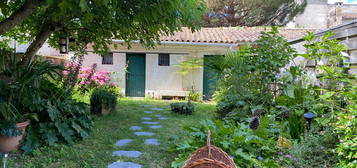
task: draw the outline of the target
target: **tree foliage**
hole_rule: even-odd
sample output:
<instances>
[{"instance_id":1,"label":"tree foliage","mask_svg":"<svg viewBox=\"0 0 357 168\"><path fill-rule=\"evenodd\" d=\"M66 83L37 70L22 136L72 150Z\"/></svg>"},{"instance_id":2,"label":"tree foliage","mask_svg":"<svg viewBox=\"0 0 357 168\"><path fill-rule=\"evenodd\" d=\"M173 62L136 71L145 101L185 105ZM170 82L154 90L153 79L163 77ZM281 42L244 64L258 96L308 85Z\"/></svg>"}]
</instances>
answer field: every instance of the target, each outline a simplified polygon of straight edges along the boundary
<instances>
[{"instance_id":1,"label":"tree foliage","mask_svg":"<svg viewBox=\"0 0 357 168\"><path fill-rule=\"evenodd\" d=\"M270 106L274 103L274 98L278 87L272 87L277 85L278 79L278 75L280 71L290 60L296 56L296 52L284 38L278 34L277 28L273 27L269 32L262 32L260 37L254 45L242 45L239 50L235 52L227 54L225 57L221 57L211 64L211 68L219 73L219 86L215 95L216 100L218 101L217 108L220 117L224 118L231 115L235 118L243 118L251 114L251 111L255 109L266 108Z\"/></svg>"},{"instance_id":2,"label":"tree foliage","mask_svg":"<svg viewBox=\"0 0 357 168\"><path fill-rule=\"evenodd\" d=\"M205 22L205 26L215 27L218 26L250 26L273 25L284 25L295 16L300 13L305 9L306 4L306 0L207 0L208 6L210 10L204 17Z\"/></svg>"},{"instance_id":3,"label":"tree foliage","mask_svg":"<svg viewBox=\"0 0 357 168\"><path fill-rule=\"evenodd\" d=\"M160 34L168 35L180 29L181 26L187 26L195 30L200 19L201 14L204 10L204 5L199 0L125 0L120 1L114 0L11 0L0 2L0 35L9 37L22 42L32 42L22 59L22 62L32 60L38 50L49 37L51 46L57 46L60 37L69 37L74 40L71 46L73 50L77 50L82 46L92 43L95 51L106 51L111 43L111 39L121 39L127 42L137 40L148 46L154 45L154 41L159 39Z\"/></svg>"}]
</instances>

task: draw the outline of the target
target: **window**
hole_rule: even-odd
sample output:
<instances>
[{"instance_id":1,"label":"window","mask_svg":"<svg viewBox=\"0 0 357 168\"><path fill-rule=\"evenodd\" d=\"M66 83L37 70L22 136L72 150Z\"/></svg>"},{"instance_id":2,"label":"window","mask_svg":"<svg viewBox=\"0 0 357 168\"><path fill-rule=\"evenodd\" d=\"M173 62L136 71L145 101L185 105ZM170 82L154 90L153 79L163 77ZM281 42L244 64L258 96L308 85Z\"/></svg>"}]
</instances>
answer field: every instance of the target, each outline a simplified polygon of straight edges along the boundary
<instances>
[{"instance_id":1,"label":"window","mask_svg":"<svg viewBox=\"0 0 357 168\"><path fill-rule=\"evenodd\" d=\"M102 64L113 64L113 53L109 53L109 54L102 55Z\"/></svg>"},{"instance_id":2,"label":"window","mask_svg":"<svg viewBox=\"0 0 357 168\"><path fill-rule=\"evenodd\" d=\"M168 54L159 54L158 65L161 66L169 66L170 64L170 55Z\"/></svg>"}]
</instances>

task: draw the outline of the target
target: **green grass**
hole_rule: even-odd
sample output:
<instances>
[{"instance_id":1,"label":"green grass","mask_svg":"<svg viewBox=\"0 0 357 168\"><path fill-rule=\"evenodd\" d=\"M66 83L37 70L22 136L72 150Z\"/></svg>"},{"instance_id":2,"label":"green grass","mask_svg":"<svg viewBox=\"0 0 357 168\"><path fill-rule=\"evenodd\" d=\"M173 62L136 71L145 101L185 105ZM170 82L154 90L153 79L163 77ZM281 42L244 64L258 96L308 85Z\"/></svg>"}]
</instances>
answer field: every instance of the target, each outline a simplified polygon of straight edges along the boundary
<instances>
[{"instance_id":1,"label":"green grass","mask_svg":"<svg viewBox=\"0 0 357 168\"><path fill-rule=\"evenodd\" d=\"M61 144L50 147L46 147L36 150L32 156L22 156L15 159L11 157L8 168L19 167L34 168L104 168L111 163L117 161L131 161L137 163L142 164L144 168L168 168L171 164L177 154L169 151L172 144L170 144L170 138L174 136L183 136L183 127L194 125L200 120L213 118L214 112L214 105L198 103L196 105L196 110L193 115L189 116L178 115L173 113L163 114L164 111L169 111L169 107L170 101L138 100L133 100L123 99L119 101L117 109L113 114L106 116L96 117L94 127L89 137L73 145L67 145ZM161 144L158 146L144 145L144 141L147 137L137 136L128 128L135 125L143 127L143 131L148 131L156 133L151 138L158 138ZM116 157L112 156L112 152L118 150L137 150L143 153L139 159L134 159L123 157ZM163 128L155 129L151 129L146 125L141 123L141 117L151 117L155 121L159 121ZM117 147L114 145L117 140L127 138L133 139L133 142L124 147ZM143 110L150 110L151 107L141 107L145 104L152 105L152 107L159 107L165 109L162 111L155 112L152 114L145 114ZM155 119L155 114L161 114L168 117L168 120L161 120Z\"/></svg>"}]
</instances>

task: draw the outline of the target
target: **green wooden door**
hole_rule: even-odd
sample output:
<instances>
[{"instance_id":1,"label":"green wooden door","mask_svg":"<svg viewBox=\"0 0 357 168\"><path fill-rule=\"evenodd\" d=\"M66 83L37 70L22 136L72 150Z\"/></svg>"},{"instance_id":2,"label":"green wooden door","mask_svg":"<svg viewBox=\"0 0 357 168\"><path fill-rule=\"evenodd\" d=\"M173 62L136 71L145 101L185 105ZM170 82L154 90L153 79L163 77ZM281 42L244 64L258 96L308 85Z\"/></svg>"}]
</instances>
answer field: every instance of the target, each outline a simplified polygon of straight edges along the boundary
<instances>
[{"instance_id":1,"label":"green wooden door","mask_svg":"<svg viewBox=\"0 0 357 168\"><path fill-rule=\"evenodd\" d=\"M125 92L127 97L144 97L145 95L145 67L146 63L145 58L145 54L127 54L126 59L128 65L126 75L126 88Z\"/></svg>"},{"instance_id":2,"label":"green wooden door","mask_svg":"<svg viewBox=\"0 0 357 168\"><path fill-rule=\"evenodd\" d=\"M217 81L218 81L216 73L210 68L209 64L213 62L217 57L222 57L219 55L206 55L204 56L204 60L203 79L203 98L204 100L208 100L212 99L212 95L213 95L216 89L217 85Z\"/></svg>"}]
</instances>

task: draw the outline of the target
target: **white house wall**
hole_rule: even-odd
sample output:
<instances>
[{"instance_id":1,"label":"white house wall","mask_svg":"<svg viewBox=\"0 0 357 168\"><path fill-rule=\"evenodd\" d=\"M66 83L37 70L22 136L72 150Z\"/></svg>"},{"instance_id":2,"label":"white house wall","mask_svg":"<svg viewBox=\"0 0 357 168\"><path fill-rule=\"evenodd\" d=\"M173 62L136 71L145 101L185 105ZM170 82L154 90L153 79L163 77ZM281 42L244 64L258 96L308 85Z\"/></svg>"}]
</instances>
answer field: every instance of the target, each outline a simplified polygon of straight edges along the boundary
<instances>
[{"instance_id":1,"label":"white house wall","mask_svg":"<svg viewBox=\"0 0 357 168\"><path fill-rule=\"evenodd\" d=\"M122 91L125 93L125 73L126 57L125 53L114 53L113 56L113 64L111 65L102 64L102 57L99 55L92 52L88 52L84 59L83 64L84 67L88 67L94 64L97 64L97 69L100 70L104 70L113 73L112 77L115 82L117 83L120 88L124 88Z\"/></svg>"},{"instance_id":2,"label":"white house wall","mask_svg":"<svg viewBox=\"0 0 357 168\"><path fill-rule=\"evenodd\" d=\"M235 49L235 45L219 46L198 45L178 44L167 44L159 45L154 49L148 49L138 44L134 43L129 50L126 45L111 46L111 52L113 52L113 65L102 65L102 58L100 55L92 53L90 47L88 48L89 54L85 56L83 64L85 66L89 66L95 63L97 64L98 69L114 72L119 80L117 82L119 86L123 89L123 93L125 93L125 75L126 53L146 53L146 79L145 90L146 96L150 97L161 98L161 96L186 96L188 92L187 90L191 89L193 83L195 91L202 93L203 91L203 67L184 77L176 72L180 69L175 65L190 57L194 57L203 58L204 55L223 55ZM170 66L158 66L158 57L159 53L170 53Z\"/></svg>"},{"instance_id":3,"label":"white house wall","mask_svg":"<svg viewBox=\"0 0 357 168\"><path fill-rule=\"evenodd\" d=\"M158 60L159 54L146 54L146 95L153 97L158 97L172 95L181 95L183 90L182 79L181 75L177 74L178 67L174 66L174 65L179 63L182 60L185 55L181 54L170 54L170 65L168 66L159 66L158 64Z\"/></svg>"}]
</instances>

